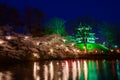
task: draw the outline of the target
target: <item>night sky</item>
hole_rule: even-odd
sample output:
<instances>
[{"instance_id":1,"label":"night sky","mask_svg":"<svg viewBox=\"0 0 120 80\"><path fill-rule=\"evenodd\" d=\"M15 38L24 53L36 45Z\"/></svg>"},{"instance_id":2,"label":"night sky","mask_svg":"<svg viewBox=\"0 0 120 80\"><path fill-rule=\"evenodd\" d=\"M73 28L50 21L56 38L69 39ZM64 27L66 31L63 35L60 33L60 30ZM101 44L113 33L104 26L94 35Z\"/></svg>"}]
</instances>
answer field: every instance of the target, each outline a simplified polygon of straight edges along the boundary
<instances>
[{"instance_id":1,"label":"night sky","mask_svg":"<svg viewBox=\"0 0 120 80\"><path fill-rule=\"evenodd\" d=\"M24 6L28 6L38 8L42 10L43 10L46 15L46 18L50 18L57 17L67 20L76 19L74 18L86 16L89 17L99 20L102 20L110 23L119 24L120 20L120 0L98 0L100 1L96 0L0 0L0 2L8 5L17 7L22 14L22 9Z\"/></svg>"}]
</instances>

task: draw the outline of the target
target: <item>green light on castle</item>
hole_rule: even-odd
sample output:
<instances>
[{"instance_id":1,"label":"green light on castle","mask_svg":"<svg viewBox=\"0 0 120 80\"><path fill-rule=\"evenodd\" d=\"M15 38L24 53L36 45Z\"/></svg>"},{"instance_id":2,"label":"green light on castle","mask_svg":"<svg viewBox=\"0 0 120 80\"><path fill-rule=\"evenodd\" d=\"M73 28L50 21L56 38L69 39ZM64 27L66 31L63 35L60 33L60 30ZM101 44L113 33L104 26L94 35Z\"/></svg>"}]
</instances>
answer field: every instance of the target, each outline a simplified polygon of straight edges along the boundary
<instances>
[{"instance_id":1,"label":"green light on castle","mask_svg":"<svg viewBox=\"0 0 120 80\"><path fill-rule=\"evenodd\" d=\"M92 51L97 49L103 51L101 50L105 51L108 51L109 49L103 45L101 44L91 43L87 43L87 48L86 46L87 51ZM82 50L84 50L84 43L80 43L76 44L76 46Z\"/></svg>"},{"instance_id":2,"label":"green light on castle","mask_svg":"<svg viewBox=\"0 0 120 80\"><path fill-rule=\"evenodd\" d=\"M92 51L97 50L104 51L108 51L108 48L101 44L98 44L95 42L98 38L95 37L95 33L92 33L92 28L89 26L85 26L80 23L80 24L77 29L77 33L75 34L76 46L78 46L81 50L85 51L86 54L86 51Z\"/></svg>"},{"instance_id":3,"label":"green light on castle","mask_svg":"<svg viewBox=\"0 0 120 80\"><path fill-rule=\"evenodd\" d=\"M95 33L92 33L92 28L89 26L83 26L80 22L80 24L77 29L77 33L75 34L76 42L79 43L95 43L95 42L98 38L95 37Z\"/></svg>"}]
</instances>

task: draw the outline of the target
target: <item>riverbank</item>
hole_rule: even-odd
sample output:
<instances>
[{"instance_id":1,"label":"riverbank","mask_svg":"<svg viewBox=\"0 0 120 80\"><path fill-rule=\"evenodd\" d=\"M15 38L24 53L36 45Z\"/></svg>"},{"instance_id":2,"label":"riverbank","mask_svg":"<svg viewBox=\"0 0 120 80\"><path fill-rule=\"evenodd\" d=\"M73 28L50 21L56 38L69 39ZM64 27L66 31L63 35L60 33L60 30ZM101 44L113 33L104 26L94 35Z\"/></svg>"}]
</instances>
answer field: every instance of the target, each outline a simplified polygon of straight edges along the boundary
<instances>
[{"instance_id":1,"label":"riverbank","mask_svg":"<svg viewBox=\"0 0 120 80\"><path fill-rule=\"evenodd\" d=\"M55 57L43 58L45 59L42 58L38 59L34 58L30 59L26 58L21 60L15 59L8 57L6 57L0 56L0 64L8 63L12 64L10 63L19 63L24 62L22 63L26 62L30 62L33 61L31 62L38 61L45 61L58 60L68 60L72 59L70 60L75 59L81 59L94 60L99 60L103 59L108 60L113 60L120 59L120 54L118 53L107 53L105 54L80 54L77 56L75 56L71 55L73 56L69 56L62 58L64 57Z\"/></svg>"},{"instance_id":2,"label":"riverbank","mask_svg":"<svg viewBox=\"0 0 120 80\"><path fill-rule=\"evenodd\" d=\"M108 53L104 54L85 54L79 55L79 58L82 59L120 59L120 54L118 53Z\"/></svg>"},{"instance_id":3,"label":"riverbank","mask_svg":"<svg viewBox=\"0 0 120 80\"><path fill-rule=\"evenodd\" d=\"M112 53L101 51L95 51L91 53L85 54L84 51L75 46L75 43L66 42L64 38L60 36L55 34L51 35L46 35L42 37L34 37L27 35L18 34L14 34L12 35L0 36L0 63L15 63L27 61L33 61L50 60L57 60L74 59L118 59L120 55L119 53ZM100 52L102 53L99 53Z\"/></svg>"}]
</instances>

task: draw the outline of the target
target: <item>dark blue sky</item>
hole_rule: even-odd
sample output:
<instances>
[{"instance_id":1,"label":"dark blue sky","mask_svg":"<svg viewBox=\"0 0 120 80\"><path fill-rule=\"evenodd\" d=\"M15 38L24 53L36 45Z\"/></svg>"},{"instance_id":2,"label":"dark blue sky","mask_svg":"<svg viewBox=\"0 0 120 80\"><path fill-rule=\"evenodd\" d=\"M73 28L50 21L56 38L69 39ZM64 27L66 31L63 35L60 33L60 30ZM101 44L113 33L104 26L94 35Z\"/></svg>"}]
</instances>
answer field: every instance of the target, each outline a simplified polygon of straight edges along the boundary
<instances>
[{"instance_id":1,"label":"dark blue sky","mask_svg":"<svg viewBox=\"0 0 120 80\"><path fill-rule=\"evenodd\" d=\"M120 0L0 0L0 2L10 5L17 7L21 11L24 6L28 6L40 8L42 10L43 10L46 15L47 18L57 17L62 18L66 20L74 19L78 17L85 16L93 18L93 19L102 20L106 21L106 22L119 24L120 20Z\"/></svg>"}]
</instances>

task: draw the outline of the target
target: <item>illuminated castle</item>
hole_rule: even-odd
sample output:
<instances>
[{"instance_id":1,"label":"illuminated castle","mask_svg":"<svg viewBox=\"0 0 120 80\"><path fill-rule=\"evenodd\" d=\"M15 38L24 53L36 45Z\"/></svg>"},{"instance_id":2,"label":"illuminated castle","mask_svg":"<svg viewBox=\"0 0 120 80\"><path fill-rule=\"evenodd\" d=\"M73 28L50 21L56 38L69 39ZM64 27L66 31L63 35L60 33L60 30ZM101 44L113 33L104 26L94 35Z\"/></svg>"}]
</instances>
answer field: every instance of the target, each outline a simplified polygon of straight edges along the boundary
<instances>
[{"instance_id":1,"label":"illuminated castle","mask_svg":"<svg viewBox=\"0 0 120 80\"><path fill-rule=\"evenodd\" d=\"M76 38L76 42L79 43L95 43L96 39L99 39L95 37L95 33L91 33L92 29L90 26L84 26L81 24L80 24L77 29L77 32L75 36Z\"/></svg>"}]
</instances>

